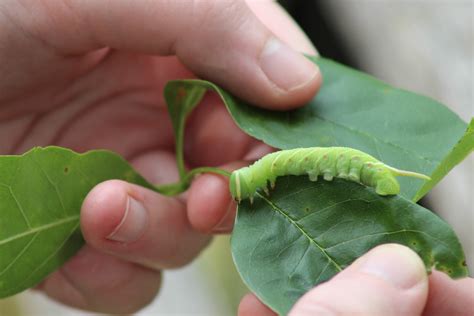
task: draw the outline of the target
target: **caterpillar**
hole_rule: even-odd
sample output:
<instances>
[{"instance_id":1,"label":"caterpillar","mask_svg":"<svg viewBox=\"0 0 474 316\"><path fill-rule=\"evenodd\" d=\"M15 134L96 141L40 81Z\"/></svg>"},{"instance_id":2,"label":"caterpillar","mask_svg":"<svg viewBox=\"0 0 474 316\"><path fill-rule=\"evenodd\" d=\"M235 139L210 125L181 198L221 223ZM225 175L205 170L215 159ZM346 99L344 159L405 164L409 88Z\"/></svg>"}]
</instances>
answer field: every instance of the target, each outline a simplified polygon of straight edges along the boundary
<instances>
[{"instance_id":1,"label":"caterpillar","mask_svg":"<svg viewBox=\"0 0 474 316\"><path fill-rule=\"evenodd\" d=\"M356 149L344 147L315 147L311 148L300 148L275 152L265 156L251 165L232 172L229 183L231 193L233 198L239 202L243 199L249 198L251 203L255 194L258 189L263 189L265 193L269 195L268 184L274 189L276 177L287 175L308 175L311 181L316 181L321 174L325 181L331 181L334 177L344 179L375 188L375 192L380 195L394 195L400 193L400 186L395 176L402 176L414 177L426 180L431 180L428 176L418 173L401 170L386 165L370 155Z\"/></svg>"}]
</instances>

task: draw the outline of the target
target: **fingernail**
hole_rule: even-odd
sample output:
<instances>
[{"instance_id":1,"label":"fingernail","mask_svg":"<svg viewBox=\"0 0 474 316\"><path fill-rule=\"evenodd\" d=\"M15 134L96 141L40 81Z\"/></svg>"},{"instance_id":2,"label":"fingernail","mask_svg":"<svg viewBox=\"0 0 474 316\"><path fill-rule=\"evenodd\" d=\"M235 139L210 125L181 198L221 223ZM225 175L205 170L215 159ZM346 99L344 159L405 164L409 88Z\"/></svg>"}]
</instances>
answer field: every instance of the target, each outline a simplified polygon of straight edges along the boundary
<instances>
[{"instance_id":1,"label":"fingernail","mask_svg":"<svg viewBox=\"0 0 474 316\"><path fill-rule=\"evenodd\" d=\"M308 83L319 74L319 68L312 62L299 53L293 50L279 40L273 37L271 37L267 42L260 56L260 67L269 79L277 86L281 89L286 91L295 89Z\"/></svg>"},{"instance_id":2,"label":"fingernail","mask_svg":"<svg viewBox=\"0 0 474 316\"><path fill-rule=\"evenodd\" d=\"M426 276L424 265L420 258L412 251L408 248L400 245L392 244L377 247L369 252L366 259L362 261L359 267L359 271L381 278L398 288L403 289L408 289L413 287L422 281Z\"/></svg>"},{"instance_id":3,"label":"fingernail","mask_svg":"<svg viewBox=\"0 0 474 316\"><path fill-rule=\"evenodd\" d=\"M148 213L143 204L131 197L128 197L127 207L122 218L120 222L112 232L107 238L107 239L115 241L124 242L132 242L138 240L142 236L145 231L147 225L148 217Z\"/></svg>"}]
</instances>

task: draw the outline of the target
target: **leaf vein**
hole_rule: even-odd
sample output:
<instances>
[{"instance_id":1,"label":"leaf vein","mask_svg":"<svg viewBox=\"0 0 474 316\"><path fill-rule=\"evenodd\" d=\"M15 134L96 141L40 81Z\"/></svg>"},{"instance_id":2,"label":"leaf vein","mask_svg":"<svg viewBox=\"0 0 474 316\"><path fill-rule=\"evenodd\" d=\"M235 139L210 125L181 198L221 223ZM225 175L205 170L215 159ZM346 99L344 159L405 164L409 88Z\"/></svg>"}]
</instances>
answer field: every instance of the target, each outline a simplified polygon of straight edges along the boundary
<instances>
[{"instance_id":1,"label":"leaf vein","mask_svg":"<svg viewBox=\"0 0 474 316\"><path fill-rule=\"evenodd\" d=\"M31 239L28 243L5 268L0 272L0 276L1 276L12 267L27 250L33 243L39 234L39 232L37 232Z\"/></svg>"},{"instance_id":2,"label":"leaf vein","mask_svg":"<svg viewBox=\"0 0 474 316\"><path fill-rule=\"evenodd\" d=\"M317 277L317 278L314 284L319 284L320 278L321 280L321 277L328 267L330 263L329 261L328 261L324 268L321 271Z\"/></svg>"},{"instance_id":3,"label":"leaf vein","mask_svg":"<svg viewBox=\"0 0 474 316\"><path fill-rule=\"evenodd\" d=\"M37 159L36 156L37 151L34 151L34 155L32 156L32 160L37 164L40 170L48 181L51 184L55 191L62 209L63 213L67 215L67 212L64 204L62 200L61 195L58 188L56 183L53 182L47 173L44 169L44 168Z\"/></svg>"},{"instance_id":4,"label":"leaf vein","mask_svg":"<svg viewBox=\"0 0 474 316\"><path fill-rule=\"evenodd\" d=\"M79 227L79 221L77 224L73 226L72 230L66 235L63 241L58 247L55 251L54 251L39 265L26 277L25 278L23 282L19 284L19 288L20 286L21 288L22 284L27 283L30 278L40 269L52 258L59 252L69 239L77 228Z\"/></svg>"},{"instance_id":5,"label":"leaf vein","mask_svg":"<svg viewBox=\"0 0 474 316\"><path fill-rule=\"evenodd\" d=\"M310 248L311 243L309 240L306 248L302 255L299 259L297 263L293 268L291 272L288 274L288 278L291 279L294 274L294 273L297 269L303 260L307 253ZM328 265L330 263L329 259L328 261ZM303 236L302 234L301 236Z\"/></svg>"},{"instance_id":6,"label":"leaf vein","mask_svg":"<svg viewBox=\"0 0 474 316\"><path fill-rule=\"evenodd\" d=\"M14 193L12 188L10 186L9 189L10 193L14 200L18 208L28 227L28 228L32 228L32 227L24 210L22 206Z\"/></svg>"},{"instance_id":7,"label":"leaf vein","mask_svg":"<svg viewBox=\"0 0 474 316\"><path fill-rule=\"evenodd\" d=\"M275 210L282 215L294 226L303 234L304 234L307 239L316 246L339 271L343 270L342 269L338 263L326 252L325 248L318 244L304 229L301 225L300 225L292 218L285 212L280 208L261 194L257 193L260 197L264 200Z\"/></svg>"},{"instance_id":8,"label":"leaf vein","mask_svg":"<svg viewBox=\"0 0 474 316\"><path fill-rule=\"evenodd\" d=\"M277 255L277 258L279 258L283 252L284 252L288 249L292 247L303 235L299 235L296 239L291 242L281 249Z\"/></svg>"},{"instance_id":9,"label":"leaf vein","mask_svg":"<svg viewBox=\"0 0 474 316\"><path fill-rule=\"evenodd\" d=\"M365 235L348 240L340 242L325 248L327 250L340 246L344 244L369 237L372 237L380 235L390 235L404 233L416 233L424 235L438 242L444 246L453 256L457 256L456 255L448 245L447 245L441 240L437 238L422 231L416 230L403 229L401 230L390 232L381 232Z\"/></svg>"},{"instance_id":10,"label":"leaf vein","mask_svg":"<svg viewBox=\"0 0 474 316\"><path fill-rule=\"evenodd\" d=\"M265 230L262 230L262 231L255 245L255 246L250 253L248 257L248 266L251 266L252 259L254 254L258 247L265 235ZM272 218L270 218L270 222L273 217L275 213L272 213Z\"/></svg>"},{"instance_id":11,"label":"leaf vein","mask_svg":"<svg viewBox=\"0 0 474 316\"><path fill-rule=\"evenodd\" d=\"M37 227L27 230L19 234L0 240L0 246L20 238L36 233L56 227L66 223L74 221L79 219L79 215L75 215L73 216L67 217L52 223Z\"/></svg>"},{"instance_id":12,"label":"leaf vein","mask_svg":"<svg viewBox=\"0 0 474 316\"><path fill-rule=\"evenodd\" d=\"M28 228L30 228L32 227L26 214L23 208L13 191L12 184L13 183L7 184L3 184L2 182L2 185L8 188L10 193L16 204ZM11 180L15 179L18 172L20 168L22 161L21 159L12 175L12 179Z\"/></svg>"}]
</instances>

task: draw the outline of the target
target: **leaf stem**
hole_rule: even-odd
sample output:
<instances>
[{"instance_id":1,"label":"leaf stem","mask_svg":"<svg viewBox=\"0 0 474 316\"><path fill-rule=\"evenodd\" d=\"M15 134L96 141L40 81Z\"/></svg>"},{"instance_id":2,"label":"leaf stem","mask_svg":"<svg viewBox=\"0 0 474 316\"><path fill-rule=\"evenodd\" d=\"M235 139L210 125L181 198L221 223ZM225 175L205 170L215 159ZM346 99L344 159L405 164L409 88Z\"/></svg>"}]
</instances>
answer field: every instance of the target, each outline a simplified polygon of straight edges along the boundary
<instances>
[{"instance_id":1,"label":"leaf stem","mask_svg":"<svg viewBox=\"0 0 474 316\"><path fill-rule=\"evenodd\" d=\"M175 136L176 145L176 158L178 170L181 181L183 181L186 176L186 170L184 162L184 154L183 150L184 146L184 127L178 130ZM185 118L180 118L182 122L181 121L180 126L184 126L185 122Z\"/></svg>"},{"instance_id":2,"label":"leaf stem","mask_svg":"<svg viewBox=\"0 0 474 316\"><path fill-rule=\"evenodd\" d=\"M214 167L200 167L192 170L186 175L186 179L191 179L196 175L203 173L212 173L228 177L230 177L231 173L223 169L218 168Z\"/></svg>"},{"instance_id":3,"label":"leaf stem","mask_svg":"<svg viewBox=\"0 0 474 316\"><path fill-rule=\"evenodd\" d=\"M196 175L204 173L212 173L228 177L230 177L231 173L225 170L219 168L211 167L201 167L190 170L179 182L169 184L155 186L155 190L163 195L172 196L179 194L187 190L191 184L192 180Z\"/></svg>"}]
</instances>

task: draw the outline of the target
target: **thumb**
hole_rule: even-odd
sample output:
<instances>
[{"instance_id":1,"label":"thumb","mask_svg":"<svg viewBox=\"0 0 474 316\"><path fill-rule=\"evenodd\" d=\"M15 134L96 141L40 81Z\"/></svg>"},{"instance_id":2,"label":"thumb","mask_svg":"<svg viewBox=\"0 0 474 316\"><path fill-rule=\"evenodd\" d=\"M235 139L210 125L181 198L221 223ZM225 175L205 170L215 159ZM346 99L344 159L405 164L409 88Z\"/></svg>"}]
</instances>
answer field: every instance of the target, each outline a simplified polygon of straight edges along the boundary
<instances>
[{"instance_id":1,"label":"thumb","mask_svg":"<svg viewBox=\"0 0 474 316\"><path fill-rule=\"evenodd\" d=\"M303 56L290 48L277 38L252 12L244 1L227 0L213 1L159 1L139 0L133 1L123 0L107 1L85 0L70 0L66 5L60 0L54 10L38 2L32 10L42 16L34 21L45 21L39 27L42 38L63 55L73 55L82 54L98 48L107 47L119 50L158 55L175 55L192 71L201 77L215 81L245 100L273 109L287 109L310 100L321 84L321 76L317 67Z\"/></svg>"},{"instance_id":2,"label":"thumb","mask_svg":"<svg viewBox=\"0 0 474 316\"><path fill-rule=\"evenodd\" d=\"M378 246L356 261L352 265L328 282L315 288L303 296L295 305L290 313L291 316L316 315L346 315L350 314L373 315L420 315L425 305L428 292L428 283L424 265L420 258L407 247L395 244Z\"/></svg>"}]
</instances>

